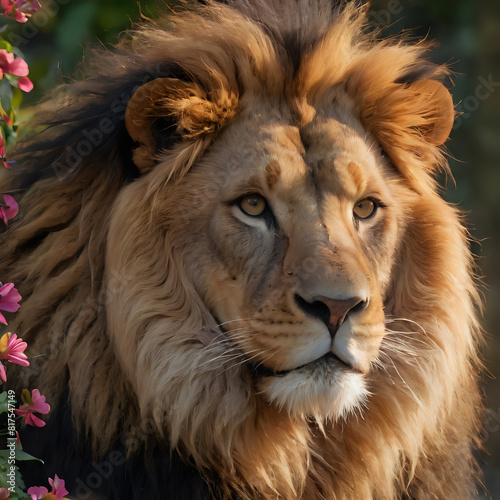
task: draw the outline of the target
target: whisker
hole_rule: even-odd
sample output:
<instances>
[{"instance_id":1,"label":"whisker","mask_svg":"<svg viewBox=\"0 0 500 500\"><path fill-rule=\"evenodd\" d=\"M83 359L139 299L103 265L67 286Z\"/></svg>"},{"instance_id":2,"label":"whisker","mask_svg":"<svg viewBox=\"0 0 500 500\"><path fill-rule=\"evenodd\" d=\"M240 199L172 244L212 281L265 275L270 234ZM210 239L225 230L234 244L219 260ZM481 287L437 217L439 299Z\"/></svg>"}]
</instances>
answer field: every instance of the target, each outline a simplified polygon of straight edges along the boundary
<instances>
[{"instance_id":1,"label":"whisker","mask_svg":"<svg viewBox=\"0 0 500 500\"><path fill-rule=\"evenodd\" d=\"M246 358L242 360L235 364L232 364L224 369L219 373L223 373L231 369L237 368L242 365L246 364L252 360L256 358L261 354L264 352L260 349L257 349L253 351L250 351L250 353L255 352L257 353L252 356L248 357L246 352L241 354ZM257 365L258 367L261 363L261 362Z\"/></svg>"},{"instance_id":2,"label":"whisker","mask_svg":"<svg viewBox=\"0 0 500 500\"><path fill-rule=\"evenodd\" d=\"M415 393L402 376L392 358L388 357L388 360L391 362L392 366L404 385L410 392L413 397L413 398L417 404L422 407L424 406L422 401L421 400ZM394 383L394 381L391 376L391 379Z\"/></svg>"},{"instance_id":3,"label":"whisker","mask_svg":"<svg viewBox=\"0 0 500 500\"><path fill-rule=\"evenodd\" d=\"M436 349L441 350L442 348L438 345L436 341L429 336L424 327L415 321L408 318L398 317L394 317L386 316L386 332L395 332L390 330L387 326L388 323L392 323L405 322L414 325L418 328L418 331L406 331L398 332L404 335L412 334L417 335L423 335ZM412 337L412 340L419 341L414 337ZM425 341L420 340L424 345Z\"/></svg>"},{"instance_id":4,"label":"whisker","mask_svg":"<svg viewBox=\"0 0 500 500\"><path fill-rule=\"evenodd\" d=\"M405 322L413 324L418 327L418 328L423 334L427 335L427 333L423 327L420 324L413 320L407 318L386 316L386 324L387 322L394 323L401 322Z\"/></svg>"},{"instance_id":5,"label":"whisker","mask_svg":"<svg viewBox=\"0 0 500 500\"><path fill-rule=\"evenodd\" d=\"M248 317L250 318L240 318L226 321L218 324L217 326L223 326L230 323L239 322L249 321L253 319L253 318Z\"/></svg>"},{"instance_id":6,"label":"whisker","mask_svg":"<svg viewBox=\"0 0 500 500\"><path fill-rule=\"evenodd\" d=\"M250 333L253 330L243 328L239 329L235 329L227 332L232 334L229 336L226 334L222 334L213 339L210 343L202 349L208 350L215 347L223 344L227 344L231 345L232 341L236 339L237 340L245 340L244 334Z\"/></svg>"}]
</instances>

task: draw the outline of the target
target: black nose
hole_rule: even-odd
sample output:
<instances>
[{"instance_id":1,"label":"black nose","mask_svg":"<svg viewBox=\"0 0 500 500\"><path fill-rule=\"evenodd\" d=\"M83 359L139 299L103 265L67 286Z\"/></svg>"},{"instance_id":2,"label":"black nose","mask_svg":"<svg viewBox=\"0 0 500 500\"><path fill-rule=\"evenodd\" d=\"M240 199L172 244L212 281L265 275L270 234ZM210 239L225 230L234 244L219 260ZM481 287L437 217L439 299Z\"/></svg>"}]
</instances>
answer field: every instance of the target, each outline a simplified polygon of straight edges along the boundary
<instances>
[{"instance_id":1,"label":"black nose","mask_svg":"<svg viewBox=\"0 0 500 500\"><path fill-rule=\"evenodd\" d=\"M319 296L314 297L312 302L307 301L298 295L295 295L297 305L306 313L322 320L331 330L336 331L344 321L347 315L351 313L360 312L366 308L368 304L368 300L363 299L359 297L354 297L343 300L332 299L327 297Z\"/></svg>"}]
</instances>

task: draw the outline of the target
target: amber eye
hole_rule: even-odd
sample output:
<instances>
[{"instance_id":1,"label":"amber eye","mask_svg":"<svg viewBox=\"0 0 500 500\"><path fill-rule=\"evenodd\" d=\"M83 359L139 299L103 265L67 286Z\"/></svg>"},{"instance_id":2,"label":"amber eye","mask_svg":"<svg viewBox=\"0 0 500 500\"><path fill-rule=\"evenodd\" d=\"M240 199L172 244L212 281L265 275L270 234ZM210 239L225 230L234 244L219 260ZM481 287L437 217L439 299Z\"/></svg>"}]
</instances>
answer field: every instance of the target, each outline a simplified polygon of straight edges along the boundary
<instances>
[{"instance_id":1,"label":"amber eye","mask_svg":"<svg viewBox=\"0 0 500 500\"><path fill-rule=\"evenodd\" d=\"M265 198L257 194L252 194L244 197L239 201L239 206L242 211L246 214L253 217L257 217L263 214L267 206Z\"/></svg>"},{"instance_id":2,"label":"amber eye","mask_svg":"<svg viewBox=\"0 0 500 500\"><path fill-rule=\"evenodd\" d=\"M375 212L377 208L376 203L371 199L368 198L361 200L354 205L353 211L355 216L359 219L367 219L372 216Z\"/></svg>"}]
</instances>

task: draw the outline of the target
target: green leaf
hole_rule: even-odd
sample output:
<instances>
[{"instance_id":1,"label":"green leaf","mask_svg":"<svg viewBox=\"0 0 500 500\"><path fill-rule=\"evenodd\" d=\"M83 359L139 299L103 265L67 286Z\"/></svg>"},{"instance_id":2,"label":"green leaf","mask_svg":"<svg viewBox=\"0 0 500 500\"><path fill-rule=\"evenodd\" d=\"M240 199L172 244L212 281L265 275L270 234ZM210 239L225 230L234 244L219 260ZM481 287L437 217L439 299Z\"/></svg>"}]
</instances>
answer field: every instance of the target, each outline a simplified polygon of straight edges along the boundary
<instances>
[{"instance_id":1,"label":"green leaf","mask_svg":"<svg viewBox=\"0 0 500 500\"><path fill-rule=\"evenodd\" d=\"M11 107L14 108L19 108L22 102L23 98L23 92L17 87L13 89L13 95L11 101Z\"/></svg>"},{"instance_id":2,"label":"green leaf","mask_svg":"<svg viewBox=\"0 0 500 500\"><path fill-rule=\"evenodd\" d=\"M7 79L11 85L12 86L14 87L17 86L17 82L19 78L17 75L10 74L8 73L4 73L4 79Z\"/></svg>"},{"instance_id":3,"label":"green leaf","mask_svg":"<svg viewBox=\"0 0 500 500\"><path fill-rule=\"evenodd\" d=\"M2 105L5 109L9 109L11 105L10 105L13 95L13 89L9 81L5 78L3 78L0 82L0 98Z\"/></svg>"},{"instance_id":4,"label":"green leaf","mask_svg":"<svg viewBox=\"0 0 500 500\"><path fill-rule=\"evenodd\" d=\"M0 413L3 413L8 411L8 403L7 399L8 399L7 391L3 391L0 395Z\"/></svg>"},{"instance_id":5,"label":"green leaf","mask_svg":"<svg viewBox=\"0 0 500 500\"><path fill-rule=\"evenodd\" d=\"M18 467L14 465L14 476L15 484L14 491L11 491L9 498L9 500L22 500L28 499L32 498L25 493L26 487L23 479ZM0 487L8 488L12 485L6 481L10 478L8 478L6 472L11 470L11 464L7 464L7 466L3 468L2 473L0 476Z\"/></svg>"},{"instance_id":6,"label":"green leaf","mask_svg":"<svg viewBox=\"0 0 500 500\"><path fill-rule=\"evenodd\" d=\"M12 52L12 45L7 41L3 39L1 40L0 41L0 49L4 49L8 51L8 52Z\"/></svg>"},{"instance_id":7,"label":"green leaf","mask_svg":"<svg viewBox=\"0 0 500 500\"><path fill-rule=\"evenodd\" d=\"M16 449L16 453L15 454L16 460L25 461L29 461L34 460L39 462L43 464L43 460L40 459L29 454L22 450L18 449Z\"/></svg>"},{"instance_id":8,"label":"green leaf","mask_svg":"<svg viewBox=\"0 0 500 500\"><path fill-rule=\"evenodd\" d=\"M43 464L44 462L40 459L36 458L22 450L16 448L15 453L15 457L16 461L29 461L33 460L41 462ZM10 450L8 449L6 450L0 450L0 457L6 459L10 456Z\"/></svg>"}]
</instances>

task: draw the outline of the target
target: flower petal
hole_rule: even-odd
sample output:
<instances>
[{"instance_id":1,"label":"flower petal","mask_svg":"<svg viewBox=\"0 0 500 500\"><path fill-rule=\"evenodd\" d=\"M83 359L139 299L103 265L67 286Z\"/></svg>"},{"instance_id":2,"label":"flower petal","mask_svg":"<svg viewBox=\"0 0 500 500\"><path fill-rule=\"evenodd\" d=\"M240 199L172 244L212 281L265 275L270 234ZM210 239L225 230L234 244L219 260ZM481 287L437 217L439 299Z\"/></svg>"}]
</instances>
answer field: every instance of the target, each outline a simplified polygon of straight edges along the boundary
<instances>
[{"instance_id":1,"label":"flower petal","mask_svg":"<svg viewBox=\"0 0 500 500\"><path fill-rule=\"evenodd\" d=\"M11 196L7 194L3 196L5 203L8 207L5 211L7 218L10 219L17 215L19 207L18 204L15 199Z\"/></svg>"},{"instance_id":2,"label":"flower petal","mask_svg":"<svg viewBox=\"0 0 500 500\"><path fill-rule=\"evenodd\" d=\"M65 481L59 478L56 473L53 481L50 477L48 480L50 485L53 489L51 493L55 495L57 499L62 499L62 497L66 494L68 494L68 492L65 488Z\"/></svg>"},{"instance_id":3,"label":"flower petal","mask_svg":"<svg viewBox=\"0 0 500 500\"><path fill-rule=\"evenodd\" d=\"M47 414L50 410L50 405L45 402L46 399L45 396L41 395L38 389L34 389L32 392L32 397L33 403L31 406L32 411L36 411L42 414Z\"/></svg>"},{"instance_id":4,"label":"flower petal","mask_svg":"<svg viewBox=\"0 0 500 500\"><path fill-rule=\"evenodd\" d=\"M12 363L18 364L24 366L29 366L29 362L27 360L27 355L23 353L27 346L27 343L22 340L22 338L18 338L16 334L10 334L10 332L4 335L0 340L0 358L5 359ZM26 391L27 396L29 396L29 391ZM4 344L7 336L7 344ZM30 405L32 402L30 398ZM25 403L28 401L24 401Z\"/></svg>"},{"instance_id":5,"label":"flower petal","mask_svg":"<svg viewBox=\"0 0 500 500\"><path fill-rule=\"evenodd\" d=\"M19 309L20 305L16 302L14 302L10 300L6 300L1 302L0 303L0 310L3 310L9 312L15 312Z\"/></svg>"},{"instance_id":6,"label":"flower petal","mask_svg":"<svg viewBox=\"0 0 500 500\"><path fill-rule=\"evenodd\" d=\"M30 92L33 88L34 86L31 80L27 77L20 77L18 81L18 85L21 90L25 92Z\"/></svg>"},{"instance_id":7,"label":"flower petal","mask_svg":"<svg viewBox=\"0 0 500 500\"><path fill-rule=\"evenodd\" d=\"M30 413L29 409L25 406L23 405L17 409L14 410L14 411L18 416L23 417L24 417Z\"/></svg>"},{"instance_id":8,"label":"flower petal","mask_svg":"<svg viewBox=\"0 0 500 500\"><path fill-rule=\"evenodd\" d=\"M11 333L10 332L6 332L0 339L0 354L5 353L7 352L8 346L9 341Z\"/></svg>"},{"instance_id":9,"label":"flower petal","mask_svg":"<svg viewBox=\"0 0 500 500\"><path fill-rule=\"evenodd\" d=\"M27 424L32 426L35 427L43 427L47 424L45 422L31 413L29 413L25 416L25 420Z\"/></svg>"},{"instance_id":10,"label":"flower petal","mask_svg":"<svg viewBox=\"0 0 500 500\"><path fill-rule=\"evenodd\" d=\"M0 287L0 296L6 296L14 287L15 286L14 283L7 283L1 286Z\"/></svg>"},{"instance_id":11,"label":"flower petal","mask_svg":"<svg viewBox=\"0 0 500 500\"><path fill-rule=\"evenodd\" d=\"M48 493L48 489L45 487L30 487L27 491L28 495L30 495L32 500L38 500L42 499L42 497Z\"/></svg>"},{"instance_id":12,"label":"flower petal","mask_svg":"<svg viewBox=\"0 0 500 500\"><path fill-rule=\"evenodd\" d=\"M27 356L23 353L19 353L14 355L10 354L8 356L8 361L14 364L17 364L23 366L29 366L30 364L28 360L27 362Z\"/></svg>"},{"instance_id":13,"label":"flower petal","mask_svg":"<svg viewBox=\"0 0 500 500\"><path fill-rule=\"evenodd\" d=\"M13 283L9 283L0 287L0 310L11 312L15 312L20 308L18 303L22 298L18 291L14 287Z\"/></svg>"},{"instance_id":14,"label":"flower petal","mask_svg":"<svg viewBox=\"0 0 500 500\"><path fill-rule=\"evenodd\" d=\"M28 65L22 58L16 58L9 64L7 72L16 76L21 76L23 77L28 75L29 74L29 70Z\"/></svg>"},{"instance_id":15,"label":"flower petal","mask_svg":"<svg viewBox=\"0 0 500 500\"><path fill-rule=\"evenodd\" d=\"M0 300L0 310L2 310L10 312L14 312L18 310L19 306L18 302L22 299L18 298L21 296L17 293L12 293L7 296L3 296Z\"/></svg>"},{"instance_id":16,"label":"flower petal","mask_svg":"<svg viewBox=\"0 0 500 500\"><path fill-rule=\"evenodd\" d=\"M9 52L5 49L0 49L0 65L6 74L10 72L5 69L14 61L14 54Z\"/></svg>"},{"instance_id":17,"label":"flower petal","mask_svg":"<svg viewBox=\"0 0 500 500\"><path fill-rule=\"evenodd\" d=\"M19 12L16 12L14 17L17 22L24 23L28 21L28 20L27 16L23 13L18 11Z\"/></svg>"},{"instance_id":18,"label":"flower petal","mask_svg":"<svg viewBox=\"0 0 500 500\"><path fill-rule=\"evenodd\" d=\"M16 298L5 298L5 300L1 299L0 300L0 310L6 311L9 312L16 312L19 308L20 306L15 299Z\"/></svg>"},{"instance_id":19,"label":"flower petal","mask_svg":"<svg viewBox=\"0 0 500 500\"><path fill-rule=\"evenodd\" d=\"M29 391L27 388L23 389L21 394L21 398L24 404L20 409L24 407L25 407L27 411L32 404L33 406L33 401L32 396Z\"/></svg>"}]
</instances>

